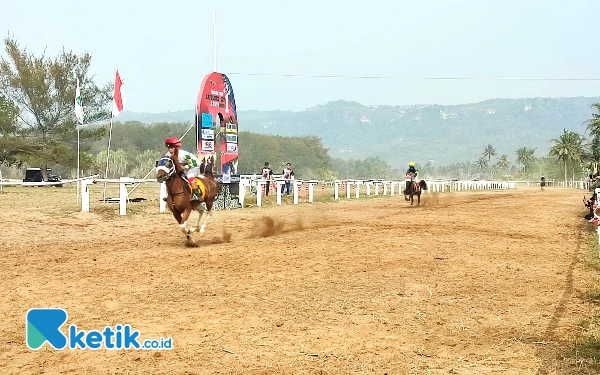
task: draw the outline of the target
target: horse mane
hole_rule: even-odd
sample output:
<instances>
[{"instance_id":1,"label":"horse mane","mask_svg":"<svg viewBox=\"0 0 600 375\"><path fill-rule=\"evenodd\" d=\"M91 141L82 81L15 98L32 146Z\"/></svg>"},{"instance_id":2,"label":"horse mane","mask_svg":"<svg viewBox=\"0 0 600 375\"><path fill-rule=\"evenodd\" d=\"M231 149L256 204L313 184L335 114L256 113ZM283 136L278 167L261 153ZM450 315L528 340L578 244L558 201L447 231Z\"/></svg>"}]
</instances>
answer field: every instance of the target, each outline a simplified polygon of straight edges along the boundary
<instances>
[{"instance_id":1,"label":"horse mane","mask_svg":"<svg viewBox=\"0 0 600 375\"><path fill-rule=\"evenodd\" d=\"M180 164L178 156L178 149L175 149L175 151L170 157L170 158L173 162L177 172L178 173L182 172L185 168Z\"/></svg>"},{"instance_id":2,"label":"horse mane","mask_svg":"<svg viewBox=\"0 0 600 375\"><path fill-rule=\"evenodd\" d=\"M205 166L204 171L200 171L206 176L208 176L214 179L213 170L213 163L206 163Z\"/></svg>"}]
</instances>

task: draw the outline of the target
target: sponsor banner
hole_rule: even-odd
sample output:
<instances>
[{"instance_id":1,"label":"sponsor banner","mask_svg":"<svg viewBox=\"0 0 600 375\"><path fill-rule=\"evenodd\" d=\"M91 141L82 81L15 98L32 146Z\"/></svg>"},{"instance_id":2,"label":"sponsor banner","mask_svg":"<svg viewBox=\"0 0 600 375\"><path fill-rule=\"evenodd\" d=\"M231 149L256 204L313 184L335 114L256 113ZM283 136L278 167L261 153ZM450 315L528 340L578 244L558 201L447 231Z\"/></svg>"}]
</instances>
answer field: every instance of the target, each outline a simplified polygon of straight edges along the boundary
<instances>
[{"instance_id":1,"label":"sponsor banner","mask_svg":"<svg viewBox=\"0 0 600 375\"><path fill-rule=\"evenodd\" d=\"M214 151L214 141L204 140L202 140L201 143L201 151Z\"/></svg>"},{"instance_id":2,"label":"sponsor banner","mask_svg":"<svg viewBox=\"0 0 600 375\"><path fill-rule=\"evenodd\" d=\"M212 129L201 129L201 139L206 140L214 140L214 130Z\"/></svg>"}]
</instances>

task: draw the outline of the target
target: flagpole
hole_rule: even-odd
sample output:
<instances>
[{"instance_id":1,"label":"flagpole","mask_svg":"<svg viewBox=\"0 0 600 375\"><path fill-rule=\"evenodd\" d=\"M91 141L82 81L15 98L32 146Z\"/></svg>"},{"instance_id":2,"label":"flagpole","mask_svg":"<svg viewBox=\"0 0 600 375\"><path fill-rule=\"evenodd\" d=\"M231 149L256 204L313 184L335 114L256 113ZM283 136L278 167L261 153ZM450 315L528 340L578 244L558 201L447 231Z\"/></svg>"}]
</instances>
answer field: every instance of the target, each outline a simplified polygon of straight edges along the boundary
<instances>
[{"instance_id":1,"label":"flagpole","mask_svg":"<svg viewBox=\"0 0 600 375\"><path fill-rule=\"evenodd\" d=\"M111 115L109 130L108 146L107 151L106 168L105 173L105 177L103 178L107 179L108 177L109 162L110 148L112 133L113 120L113 116ZM106 203L106 191L107 183L105 180L104 187L104 194L103 192L104 203Z\"/></svg>"},{"instance_id":2,"label":"flagpole","mask_svg":"<svg viewBox=\"0 0 600 375\"><path fill-rule=\"evenodd\" d=\"M77 169L76 173L77 179L77 191L76 193L78 205L79 205L79 200L80 184L81 184L79 180L80 176L80 125L83 125L84 119L83 106L82 108L81 96L78 77L76 77L76 84L75 107L76 126L77 136Z\"/></svg>"},{"instance_id":3,"label":"flagpole","mask_svg":"<svg viewBox=\"0 0 600 375\"><path fill-rule=\"evenodd\" d=\"M80 176L80 126L81 125L77 124L77 171L76 175L78 180L77 187L77 200L79 206L79 200L80 182L79 180Z\"/></svg>"},{"instance_id":4,"label":"flagpole","mask_svg":"<svg viewBox=\"0 0 600 375\"><path fill-rule=\"evenodd\" d=\"M217 72L217 51L216 46L217 42L216 35L216 12L213 12L213 71Z\"/></svg>"}]
</instances>

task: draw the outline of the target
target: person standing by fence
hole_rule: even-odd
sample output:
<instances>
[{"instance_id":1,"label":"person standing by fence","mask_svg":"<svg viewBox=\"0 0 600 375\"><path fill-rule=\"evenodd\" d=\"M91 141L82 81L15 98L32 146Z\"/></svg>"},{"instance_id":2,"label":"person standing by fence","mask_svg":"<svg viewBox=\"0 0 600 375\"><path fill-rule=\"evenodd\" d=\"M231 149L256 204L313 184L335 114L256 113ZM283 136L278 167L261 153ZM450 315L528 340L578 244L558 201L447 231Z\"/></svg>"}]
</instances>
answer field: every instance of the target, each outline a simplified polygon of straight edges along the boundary
<instances>
[{"instance_id":1,"label":"person standing by fence","mask_svg":"<svg viewBox=\"0 0 600 375\"><path fill-rule=\"evenodd\" d=\"M272 170L269 165L269 162L265 162L265 163L262 169L261 174L263 179L266 180L265 187L265 196L269 196L269 190L272 177L273 173Z\"/></svg>"},{"instance_id":2,"label":"person standing by fence","mask_svg":"<svg viewBox=\"0 0 600 375\"><path fill-rule=\"evenodd\" d=\"M285 183L282 187L281 189L282 195L285 191L286 195L290 195L292 190L292 182L294 179L294 172L292 168L291 167L291 163L288 162L282 173Z\"/></svg>"}]
</instances>

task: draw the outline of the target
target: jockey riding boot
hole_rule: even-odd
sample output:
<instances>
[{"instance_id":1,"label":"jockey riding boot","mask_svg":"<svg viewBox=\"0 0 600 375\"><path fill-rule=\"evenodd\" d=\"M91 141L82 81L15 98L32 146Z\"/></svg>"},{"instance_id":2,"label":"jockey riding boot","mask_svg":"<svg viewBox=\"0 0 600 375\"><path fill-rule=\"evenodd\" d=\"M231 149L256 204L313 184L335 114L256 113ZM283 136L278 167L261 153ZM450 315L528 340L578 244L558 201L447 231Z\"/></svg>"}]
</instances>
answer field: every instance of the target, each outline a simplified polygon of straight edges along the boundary
<instances>
[{"instance_id":1,"label":"jockey riding boot","mask_svg":"<svg viewBox=\"0 0 600 375\"><path fill-rule=\"evenodd\" d=\"M199 189L195 180L194 178L194 180L192 183L192 194L191 201L197 201L201 200L200 195Z\"/></svg>"},{"instance_id":2,"label":"jockey riding boot","mask_svg":"<svg viewBox=\"0 0 600 375\"><path fill-rule=\"evenodd\" d=\"M192 194L191 201L197 201L201 200L200 197L199 189L197 188L196 188L192 190Z\"/></svg>"}]
</instances>

